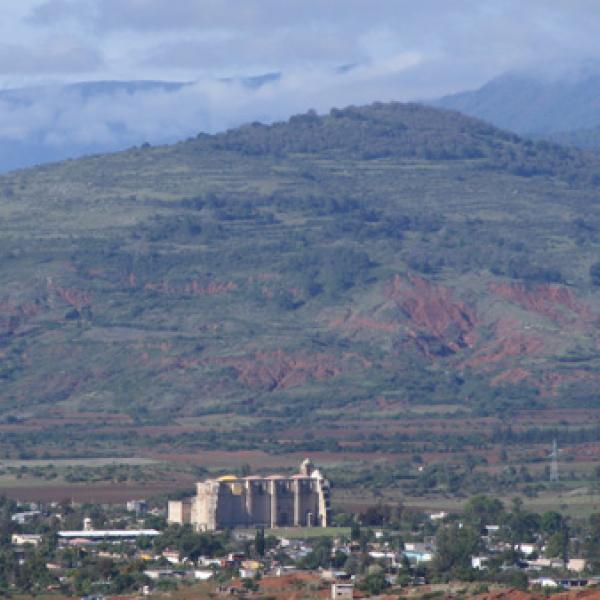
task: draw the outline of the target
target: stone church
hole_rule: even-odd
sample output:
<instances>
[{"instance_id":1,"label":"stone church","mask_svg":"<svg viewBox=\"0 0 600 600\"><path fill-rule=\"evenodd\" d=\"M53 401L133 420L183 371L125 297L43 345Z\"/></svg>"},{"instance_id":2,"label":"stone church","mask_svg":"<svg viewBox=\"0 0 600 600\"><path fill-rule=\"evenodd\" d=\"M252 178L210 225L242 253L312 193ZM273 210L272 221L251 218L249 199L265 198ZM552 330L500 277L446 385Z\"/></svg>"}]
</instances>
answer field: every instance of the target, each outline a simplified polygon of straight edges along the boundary
<instances>
[{"instance_id":1,"label":"stone church","mask_svg":"<svg viewBox=\"0 0 600 600\"><path fill-rule=\"evenodd\" d=\"M197 491L196 496L177 501L168 501L168 522L182 524L191 523L197 531L211 531L237 527L324 527L329 526L330 496L329 483L320 470L315 468L310 459L305 459L302 463L298 474L287 477L279 475L238 477L231 475L196 483Z\"/></svg>"}]
</instances>

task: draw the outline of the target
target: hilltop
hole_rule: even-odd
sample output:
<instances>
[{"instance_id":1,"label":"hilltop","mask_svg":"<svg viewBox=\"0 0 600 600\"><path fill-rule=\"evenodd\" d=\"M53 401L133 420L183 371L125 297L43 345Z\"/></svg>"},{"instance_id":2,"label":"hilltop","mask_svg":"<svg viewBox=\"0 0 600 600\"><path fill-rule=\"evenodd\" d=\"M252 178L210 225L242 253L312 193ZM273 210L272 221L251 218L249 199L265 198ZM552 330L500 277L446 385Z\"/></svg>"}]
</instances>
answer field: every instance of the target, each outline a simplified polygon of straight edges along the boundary
<instances>
[{"instance_id":1,"label":"hilltop","mask_svg":"<svg viewBox=\"0 0 600 600\"><path fill-rule=\"evenodd\" d=\"M208 443L213 447L271 447L274 432L286 431L285 441L302 450L296 431L340 417L360 425L366 415L390 427L390 418L401 428L413 410L454 411L458 417L503 415L524 409L594 408L600 369L598 322L600 299L593 265L600 260L600 216L597 155L523 139L457 113L413 104L394 103L336 109L323 117L310 112L270 126L252 124L214 136L204 135L170 146L146 147L10 173L0 179L0 217L3 221L0 314L0 411L8 425L33 420L38 423L79 412L123 415L124 422L170 423L178 417L201 418L207 437L180 431L180 443ZM87 452L100 452L115 441L114 426L106 420L107 431L72 429L67 443L53 425L56 447L85 443ZM348 425L322 446L333 449L358 434ZM35 447L37 433L19 433L21 449ZM18 442L8 428L2 438L5 449ZM239 433L219 438L222 427Z\"/></svg>"}]
</instances>

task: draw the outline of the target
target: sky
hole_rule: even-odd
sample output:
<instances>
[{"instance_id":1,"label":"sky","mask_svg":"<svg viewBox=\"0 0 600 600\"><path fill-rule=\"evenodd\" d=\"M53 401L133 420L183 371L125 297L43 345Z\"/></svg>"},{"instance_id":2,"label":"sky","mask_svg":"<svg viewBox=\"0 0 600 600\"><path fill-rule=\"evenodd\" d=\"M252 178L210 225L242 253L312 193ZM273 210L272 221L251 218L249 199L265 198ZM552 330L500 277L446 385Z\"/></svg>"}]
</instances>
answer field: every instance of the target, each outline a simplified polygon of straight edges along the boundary
<instances>
[{"instance_id":1,"label":"sky","mask_svg":"<svg viewBox=\"0 0 600 600\"><path fill-rule=\"evenodd\" d=\"M214 132L252 120L273 121L313 108L320 112L338 107L375 101L428 99L476 87L504 72L523 69L550 69L584 60L600 60L600 1L594 0L31 0L0 0L0 89L86 81L146 79L192 83L178 91L148 90L132 95L123 94L91 98L47 88L18 106L0 98L0 140L28 141L34 136L40 143L57 146L176 139L201 131ZM244 85L244 78L278 72L281 76L260 87Z\"/></svg>"}]
</instances>

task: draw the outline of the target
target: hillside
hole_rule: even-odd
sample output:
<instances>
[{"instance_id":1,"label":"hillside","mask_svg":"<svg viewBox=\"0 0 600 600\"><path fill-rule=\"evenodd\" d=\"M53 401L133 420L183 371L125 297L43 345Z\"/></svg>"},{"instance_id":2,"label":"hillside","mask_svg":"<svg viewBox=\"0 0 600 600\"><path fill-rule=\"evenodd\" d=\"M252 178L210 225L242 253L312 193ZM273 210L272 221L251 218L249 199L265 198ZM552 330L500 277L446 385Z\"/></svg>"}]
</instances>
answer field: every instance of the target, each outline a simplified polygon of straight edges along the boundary
<instances>
[{"instance_id":1,"label":"hillside","mask_svg":"<svg viewBox=\"0 0 600 600\"><path fill-rule=\"evenodd\" d=\"M456 113L410 104L378 104L334 111L323 117L310 113L270 126L254 124L214 136L204 135L172 146L148 147L11 173L0 178L0 216L2 220L0 288L0 411L6 425L0 434L0 448L31 452L38 442L92 453L140 442L131 432L117 435L110 418L89 428L66 427L78 413L117 413L124 423L171 423L182 416L190 419L177 432L177 446L204 444L211 448L271 448L277 440L301 451L306 446L339 450L347 440L361 440L360 427L368 419L401 432L388 443L404 443L406 422L417 410L439 413L450 410L459 418L505 416L524 409L595 408L600 369L600 297L589 268L600 259L599 157L545 143L533 143ZM317 440L305 436L306 429L324 427L329 431ZM201 433L185 428L199 418Z\"/></svg>"},{"instance_id":2,"label":"hillside","mask_svg":"<svg viewBox=\"0 0 600 600\"><path fill-rule=\"evenodd\" d=\"M506 74L493 80L476 90L463 92L444 97L432 104L443 108L452 109L482 119L499 127L522 134L544 136L565 132L575 132L591 130L600 126L600 71L597 65L589 65L585 67L572 68L561 74L548 75L527 72ZM590 135L580 134L572 136L563 135L555 141L569 142L575 145L584 142L583 147L589 144Z\"/></svg>"}]
</instances>

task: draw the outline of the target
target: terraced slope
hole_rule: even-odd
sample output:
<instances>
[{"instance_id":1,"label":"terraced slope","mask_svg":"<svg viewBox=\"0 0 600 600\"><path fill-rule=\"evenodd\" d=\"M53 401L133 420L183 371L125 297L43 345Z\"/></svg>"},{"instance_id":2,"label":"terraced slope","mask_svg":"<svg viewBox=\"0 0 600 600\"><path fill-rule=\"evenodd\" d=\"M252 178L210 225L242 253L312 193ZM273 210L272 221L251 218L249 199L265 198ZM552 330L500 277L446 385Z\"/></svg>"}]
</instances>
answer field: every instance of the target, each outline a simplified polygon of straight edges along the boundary
<instances>
[{"instance_id":1,"label":"terraced slope","mask_svg":"<svg viewBox=\"0 0 600 600\"><path fill-rule=\"evenodd\" d=\"M169 421L177 416L246 415L251 420L245 436L264 439L264 431L339 414L360 420L377 397L390 415L410 405L459 405L462 414L501 414L522 409L595 405L600 369L600 296L590 277L590 268L600 257L599 157L542 143L535 144L460 115L416 105L382 104L334 111L323 118L310 113L270 127L255 124L215 136L203 136L179 144L87 158L9 174L0 179L0 386L0 412L8 421L47 416L50 411L117 412L142 420Z\"/></svg>"}]
</instances>

